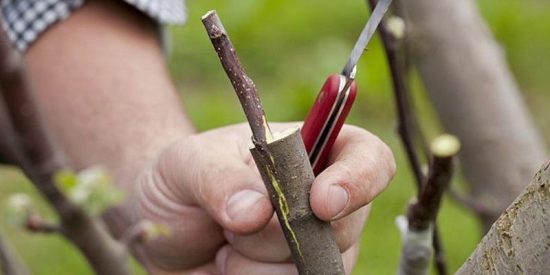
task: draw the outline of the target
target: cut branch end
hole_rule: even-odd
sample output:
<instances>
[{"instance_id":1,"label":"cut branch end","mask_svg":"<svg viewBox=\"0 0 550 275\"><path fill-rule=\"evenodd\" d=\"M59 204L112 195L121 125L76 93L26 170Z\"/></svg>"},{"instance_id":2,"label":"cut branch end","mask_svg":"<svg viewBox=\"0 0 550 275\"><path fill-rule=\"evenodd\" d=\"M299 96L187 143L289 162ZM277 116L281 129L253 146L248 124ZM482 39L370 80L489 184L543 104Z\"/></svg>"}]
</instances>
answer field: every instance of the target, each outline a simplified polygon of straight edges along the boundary
<instances>
[{"instance_id":1,"label":"cut branch end","mask_svg":"<svg viewBox=\"0 0 550 275\"><path fill-rule=\"evenodd\" d=\"M211 16L214 16L212 15L216 13L216 11L215 10L211 10L209 11L202 16L201 19L201 20L205 21L204 20L207 18Z\"/></svg>"},{"instance_id":2,"label":"cut branch end","mask_svg":"<svg viewBox=\"0 0 550 275\"><path fill-rule=\"evenodd\" d=\"M451 157L457 154L460 149L460 141L456 136L448 134L444 134L435 138L432 142L430 147L431 151L434 156L442 158L446 158Z\"/></svg>"}]
</instances>

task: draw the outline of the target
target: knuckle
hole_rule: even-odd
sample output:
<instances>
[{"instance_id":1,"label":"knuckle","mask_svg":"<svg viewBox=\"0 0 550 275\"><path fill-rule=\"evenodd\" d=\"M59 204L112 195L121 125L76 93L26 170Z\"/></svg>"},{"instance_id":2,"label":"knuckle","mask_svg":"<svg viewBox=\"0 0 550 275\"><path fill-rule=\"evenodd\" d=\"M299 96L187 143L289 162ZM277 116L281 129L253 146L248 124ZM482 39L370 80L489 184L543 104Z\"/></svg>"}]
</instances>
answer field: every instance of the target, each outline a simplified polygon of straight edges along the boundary
<instances>
[{"instance_id":1,"label":"knuckle","mask_svg":"<svg viewBox=\"0 0 550 275\"><path fill-rule=\"evenodd\" d=\"M339 168L340 172L342 175L343 179L345 179L345 181L349 181L354 178L353 177L355 173L353 168L351 167L349 162L340 162Z\"/></svg>"},{"instance_id":2,"label":"knuckle","mask_svg":"<svg viewBox=\"0 0 550 275\"><path fill-rule=\"evenodd\" d=\"M370 189L367 182L369 172L365 169L354 169L351 163L347 162L342 162L339 166L339 172L341 175L342 182L340 184L348 191L350 198L350 211L354 211L356 208L360 207L369 201L370 195Z\"/></svg>"},{"instance_id":3,"label":"knuckle","mask_svg":"<svg viewBox=\"0 0 550 275\"><path fill-rule=\"evenodd\" d=\"M389 147L381 140L377 136L373 135L366 131L359 128L363 133L370 143L370 149L358 159L355 163L359 162L361 164L353 164L360 167L356 174L356 179L353 187L360 197L357 200L358 206L362 206L370 202L377 195L386 188L396 171L396 166L393 153Z\"/></svg>"}]
</instances>

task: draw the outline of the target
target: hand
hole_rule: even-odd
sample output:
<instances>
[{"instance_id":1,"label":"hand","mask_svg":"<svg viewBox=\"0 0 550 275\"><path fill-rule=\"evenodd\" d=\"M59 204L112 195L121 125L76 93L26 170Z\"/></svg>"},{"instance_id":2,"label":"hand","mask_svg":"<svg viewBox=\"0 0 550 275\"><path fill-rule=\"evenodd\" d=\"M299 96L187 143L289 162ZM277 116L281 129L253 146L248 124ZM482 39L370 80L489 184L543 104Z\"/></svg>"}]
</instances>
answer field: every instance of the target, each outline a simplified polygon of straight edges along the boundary
<instances>
[{"instance_id":1,"label":"hand","mask_svg":"<svg viewBox=\"0 0 550 275\"><path fill-rule=\"evenodd\" d=\"M291 262L290 253L260 176L249 152L251 134L247 125L241 124L214 130L188 137L166 148L148 172L139 177L137 217L167 224L172 230L172 234L146 244L145 251L149 267L153 272L185 270L205 274L297 274L296 268ZM343 253L345 269L349 274L355 262L358 251L358 241L369 210L369 203L387 186L395 171L393 155L386 145L373 135L357 127L344 126L331 152L329 161L331 165L316 178L312 186L310 200L313 211L321 219L331 221L340 249ZM274 132L298 125L288 124L271 124Z\"/></svg>"}]
</instances>

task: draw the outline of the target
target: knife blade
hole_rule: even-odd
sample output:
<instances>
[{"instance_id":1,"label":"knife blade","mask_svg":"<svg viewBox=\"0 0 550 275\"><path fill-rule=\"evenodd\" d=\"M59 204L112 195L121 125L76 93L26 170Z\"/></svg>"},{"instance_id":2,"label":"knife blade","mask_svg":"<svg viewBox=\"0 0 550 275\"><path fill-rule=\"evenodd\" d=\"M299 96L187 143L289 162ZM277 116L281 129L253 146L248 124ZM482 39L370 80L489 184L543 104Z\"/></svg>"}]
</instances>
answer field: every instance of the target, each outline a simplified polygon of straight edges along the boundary
<instances>
[{"instance_id":1,"label":"knife blade","mask_svg":"<svg viewBox=\"0 0 550 275\"><path fill-rule=\"evenodd\" d=\"M393 0L380 0L376 6L361 33L341 73L330 75L326 80L313 105L305 119L301 132L304 143L310 159L315 175L318 174L325 168L329 153L342 127L354 101L357 90L355 80L356 68L356 64L361 56L390 5Z\"/></svg>"}]
</instances>

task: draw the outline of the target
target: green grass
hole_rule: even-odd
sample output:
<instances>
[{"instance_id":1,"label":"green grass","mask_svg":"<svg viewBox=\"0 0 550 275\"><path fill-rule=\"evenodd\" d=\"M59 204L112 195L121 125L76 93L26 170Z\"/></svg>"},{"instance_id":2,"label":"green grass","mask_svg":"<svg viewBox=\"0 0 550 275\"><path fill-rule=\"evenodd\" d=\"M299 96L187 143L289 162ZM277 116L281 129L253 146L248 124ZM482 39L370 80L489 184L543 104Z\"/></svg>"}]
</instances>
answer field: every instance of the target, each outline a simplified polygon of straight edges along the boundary
<instances>
[{"instance_id":1,"label":"green grass","mask_svg":"<svg viewBox=\"0 0 550 275\"><path fill-rule=\"evenodd\" d=\"M185 107L198 128L203 130L243 121L244 116L200 22L200 16L210 9L217 9L233 41L245 67L258 86L268 117L272 121L302 120L326 76L339 71L366 19L367 13L363 1L321 1L258 0L224 1L203 0L188 2L189 17L187 25L169 28L174 38L169 66L181 93ZM348 122L367 128L378 135L394 150L398 164L398 172L391 185L375 202L361 241L362 246L355 274L391 274L395 272L399 258L400 237L394 221L397 216L403 213L410 198L414 196L412 178L400 144L395 132L395 116L386 64L380 42L376 37L358 66L359 95ZM501 43L536 122L546 137L550 137L550 110L545 106L550 100L550 54L550 16L550 2L541 0L503 1L479 0L479 6L497 40ZM34 274L91 274L78 252L62 239L54 236L32 235L10 226L4 221L0 223L1 230L7 234ZM467 211L445 199L439 222L441 232L451 271L456 270L472 251L480 237L478 223ZM426 135L432 137L440 132L437 120L417 77L413 77L414 100ZM27 192L38 198L31 186L13 169L1 168L0 173L0 202L13 192ZM37 200L44 210L48 208Z\"/></svg>"}]
</instances>

